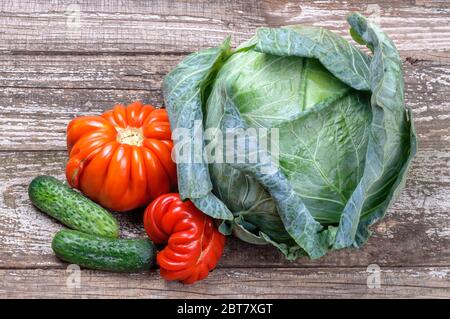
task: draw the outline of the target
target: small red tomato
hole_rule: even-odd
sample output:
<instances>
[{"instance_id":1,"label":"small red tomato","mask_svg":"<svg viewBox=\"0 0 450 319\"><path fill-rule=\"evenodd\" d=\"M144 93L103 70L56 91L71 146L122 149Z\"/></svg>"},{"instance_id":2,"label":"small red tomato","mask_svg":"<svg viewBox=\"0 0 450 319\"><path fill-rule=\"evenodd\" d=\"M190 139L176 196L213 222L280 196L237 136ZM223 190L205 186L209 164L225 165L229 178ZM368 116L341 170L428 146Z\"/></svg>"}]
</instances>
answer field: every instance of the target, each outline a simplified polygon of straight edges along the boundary
<instances>
[{"instance_id":1,"label":"small red tomato","mask_svg":"<svg viewBox=\"0 0 450 319\"><path fill-rule=\"evenodd\" d=\"M213 219L197 209L191 201L182 201L178 193L170 193L157 197L147 208L144 215L144 226L149 237L155 243L167 243L166 247L157 254L157 261L160 267L161 276L167 280L179 280L186 284L191 284L207 277L210 271L214 269L223 252L226 237L218 231Z\"/></svg>"}]
</instances>

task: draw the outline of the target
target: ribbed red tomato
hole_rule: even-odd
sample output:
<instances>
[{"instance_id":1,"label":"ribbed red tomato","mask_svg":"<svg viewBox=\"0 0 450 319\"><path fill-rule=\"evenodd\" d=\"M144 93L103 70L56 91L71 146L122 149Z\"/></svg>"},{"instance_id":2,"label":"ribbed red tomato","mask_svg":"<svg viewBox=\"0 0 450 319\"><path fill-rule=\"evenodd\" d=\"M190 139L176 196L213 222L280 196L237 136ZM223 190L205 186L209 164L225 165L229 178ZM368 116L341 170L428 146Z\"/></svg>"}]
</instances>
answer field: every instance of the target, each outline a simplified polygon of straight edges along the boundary
<instances>
[{"instance_id":1,"label":"ribbed red tomato","mask_svg":"<svg viewBox=\"0 0 450 319\"><path fill-rule=\"evenodd\" d=\"M84 116L76 118L69 123L67 130L67 145L69 153L69 160L66 167L66 177L71 186L77 188L86 195L103 206L116 211L126 211L144 206L159 195L170 192L176 187L176 167L171 158L172 143L170 126L166 109L156 109L150 105L144 105L138 101L126 106L119 105L99 116Z\"/></svg>"},{"instance_id":2,"label":"ribbed red tomato","mask_svg":"<svg viewBox=\"0 0 450 319\"><path fill-rule=\"evenodd\" d=\"M225 236L218 231L212 218L206 215L196 208L191 201L182 201L176 192L159 196L147 208L144 215L144 226L150 239L156 243L167 243L167 245L157 256L161 276L167 280L179 280L187 285L206 278L211 270L215 268L222 254L225 243Z\"/></svg>"}]
</instances>

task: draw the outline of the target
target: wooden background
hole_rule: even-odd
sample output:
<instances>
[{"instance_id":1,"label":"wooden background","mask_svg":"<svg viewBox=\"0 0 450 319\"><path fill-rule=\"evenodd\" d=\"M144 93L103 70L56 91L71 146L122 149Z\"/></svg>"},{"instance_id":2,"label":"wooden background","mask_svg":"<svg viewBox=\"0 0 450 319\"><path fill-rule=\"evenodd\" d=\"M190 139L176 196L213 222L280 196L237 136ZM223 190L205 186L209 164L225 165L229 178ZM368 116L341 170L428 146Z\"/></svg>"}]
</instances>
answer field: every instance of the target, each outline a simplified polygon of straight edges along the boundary
<instances>
[{"instance_id":1,"label":"wooden background","mask_svg":"<svg viewBox=\"0 0 450 319\"><path fill-rule=\"evenodd\" d=\"M417 0L382 1L370 4L363 1L289 1L277 0L255 1L234 0L194 1L124 1L102 0L84 1L2 0L0 4L0 297L90 297L183 297L243 298L250 297L333 297L450 297L450 21L449 1ZM31 207L26 190L28 184L35 175L49 174L62 178L67 155L65 149L65 128L69 120L79 115L98 114L117 102L128 103L136 99L162 105L161 84L162 77L187 54L198 49L218 45L230 33L235 45L250 37L257 27L300 23L324 26L348 38L345 16L352 11L359 11L369 16L388 33L396 44L402 57L405 74L406 105L413 110L420 148L409 175L406 188L385 219L373 227L374 235L363 249L334 252L315 262L305 258L289 263L273 248L252 246L230 239L219 267L207 279L191 287L163 281L156 271L131 275L82 270L80 289L67 286L67 265L55 258L50 247L52 235L63 226ZM144 236L140 215L120 215L124 237ZM381 270L381 287L371 289L367 287L368 264L378 264Z\"/></svg>"}]
</instances>

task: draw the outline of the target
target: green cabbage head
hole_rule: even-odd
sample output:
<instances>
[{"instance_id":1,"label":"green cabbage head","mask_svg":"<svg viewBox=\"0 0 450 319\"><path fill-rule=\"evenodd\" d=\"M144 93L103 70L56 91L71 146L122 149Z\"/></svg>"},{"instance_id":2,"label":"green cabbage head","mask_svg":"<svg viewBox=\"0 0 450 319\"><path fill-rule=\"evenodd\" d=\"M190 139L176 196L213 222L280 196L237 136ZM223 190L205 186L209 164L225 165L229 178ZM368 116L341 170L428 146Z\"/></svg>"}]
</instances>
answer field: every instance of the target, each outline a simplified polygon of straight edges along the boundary
<instances>
[{"instance_id":1,"label":"green cabbage head","mask_svg":"<svg viewBox=\"0 0 450 319\"><path fill-rule=\"evenodd\" d=\"M201 156L177 163L180 195L185 199L189 199L205 213L221 221L220 230L250 243L275 245L289 260L304 255L319 259L329 250L361 246L370 235L369 226L381 219L402 188L409 164L416 152L416 139L411 114L404 108L403 83L401 61L394 44L380 29L356 13L349 16L350 32L355 41L366 46L370 54L366 53L336 34L322 28L297 25L278 28L260 28L253 38L232 51L228 39L219 47L203 50L190 55L165 77L163 89L173 131L181 129L190 133L188 138L174 137L178 151L195 149L194 143L200 143ZM218 161L211 158L219 154L210 147L226 144L223 139L228 133L232 139L231 147L245 160ZM276 145L262 145L248 129L266 134L267 139L276 137Z\"/></svg>"}]
</instances>

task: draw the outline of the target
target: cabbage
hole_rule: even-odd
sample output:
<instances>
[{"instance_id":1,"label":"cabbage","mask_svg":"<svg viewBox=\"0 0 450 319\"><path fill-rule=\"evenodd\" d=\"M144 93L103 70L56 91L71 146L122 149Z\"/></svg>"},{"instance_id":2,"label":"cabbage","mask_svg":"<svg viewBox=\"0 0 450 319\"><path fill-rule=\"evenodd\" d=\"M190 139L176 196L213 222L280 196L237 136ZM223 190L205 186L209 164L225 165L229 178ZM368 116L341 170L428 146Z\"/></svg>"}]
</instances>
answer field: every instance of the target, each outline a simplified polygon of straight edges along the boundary
<instances>
[{"instance_id":1,"label":"cabbage","mask_svg":"<svg viewBox=\"0 0 450 319\"><path fill-rule=\"evenodd\" d=\"M221 221L220 232L234 235L249 243L274 245L290 260L306 254L311 258L319 258L329 250L361 246L370 236L369 226L382 218L403 187L407 170L417 148L411 112L404 108L403 84L401 61L395 46L386 34L359 14L349 15L350 33L355 41L366 46L372 53L367 54L334 33L322 28L297 25L278 28L260 28L254 37L232 52L229 38L219 47L199 51L187 57L165 77L163 88L166 105L173 130L182 129L190 137L174 136L177 154L193 152L199 142L201 156L193 155L186 161L176 161L181 198L192 200L197 207L207 214ZM244 157L244 161L216 162L211 158L218 155L209 148L221 146L219 130L232 135L234 151ZM272 145L261 145L248 129L260 129L272 138L275 127L278 136L276 150L278 162L274 160Z\"/></svg>"}]
</instances>

